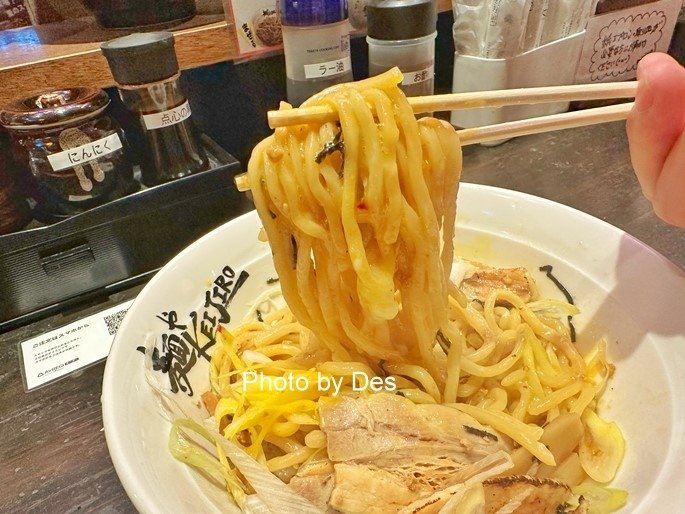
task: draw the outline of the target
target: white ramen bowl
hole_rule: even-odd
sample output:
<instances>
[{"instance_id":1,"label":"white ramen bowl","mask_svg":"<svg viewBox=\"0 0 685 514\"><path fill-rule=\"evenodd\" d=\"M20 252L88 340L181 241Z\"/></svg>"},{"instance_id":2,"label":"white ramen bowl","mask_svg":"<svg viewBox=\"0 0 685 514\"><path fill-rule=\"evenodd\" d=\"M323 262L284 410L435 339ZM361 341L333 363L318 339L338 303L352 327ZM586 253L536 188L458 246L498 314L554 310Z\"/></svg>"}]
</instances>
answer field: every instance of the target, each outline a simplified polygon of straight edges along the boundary
<instances>
[{"instance_id":1,"label":"white ramen bowl","mask_svg":"<svg viewBox=\"0 0 685 514\"><path fill-rule=\"evenodd\" d=\"M562 296L538 268L551 263L555 275L573 296L582 313L574 318L582 348L586 350L599 336L607 336L609 356L617 370L599 406L602 417L618 422L626 439L626 456L613 485L629 491L629 501L623 512L666 513L682 511L685 500L685 403L678 396L685 391L685 274L659 254L621 230L574 209L522 193L466 183L461 184L458 202L457 254L496 266L525 266L533 273L544 296ZM226 509L226 497L196 472L172 458L167 447L170 426L144 376L144 356L138 349L151 334L160 346L163 338L184 350L169 373L155 372L177 384L179 400L197 403L200 394L208 387L207 364L202 346L195 349L182 333L193 334L191 313L207 329L222 316L230 315L232 324L239 323L256 297L270 286L266 282L275 275L268 246L256 239L261 225L255 211L227 223L192 244L156 274L133 303L115 339L105 369L102 400L105 435L114 466L135 507L143 513L170 513L220 512ZM172 325L187 325L185 330Z\"/></svg>"}]
</instances>

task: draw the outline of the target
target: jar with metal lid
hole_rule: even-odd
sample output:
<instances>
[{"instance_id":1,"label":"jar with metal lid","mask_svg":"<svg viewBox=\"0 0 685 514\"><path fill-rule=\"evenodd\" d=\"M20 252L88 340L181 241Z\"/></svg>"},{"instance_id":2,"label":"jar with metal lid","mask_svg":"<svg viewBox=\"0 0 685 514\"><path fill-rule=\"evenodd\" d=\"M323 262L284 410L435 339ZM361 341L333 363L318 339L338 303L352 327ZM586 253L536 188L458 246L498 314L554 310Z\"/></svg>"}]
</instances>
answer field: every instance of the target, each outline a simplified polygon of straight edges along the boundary
<instances>
[{"instance_id":1,"label":"jar with metal lid","mask_svg":"<svg viewBox=\"0 0 685 514\"><path fill-rule=\"evenodd\" d=\"M373 0L366 6L367 22L367 41L369 49L369 76L377 75L395 66L399 67L404 76L401 87L407 96L432 95L434 90L434 62L437 15L437 0Z\"/></svg>"},{"instance_id":2,"label":"jar with metal lid","mask_svg":"<svg viewBox=\"0 0 685 514\"><path fill-rule=\"evenodd\" d=\"M21 167L30 171L35 180L36 211L50 218L68 216L125 195L137 189L138 185L133 178L132 168L127 155L124 133L116 121L105 113L111 100L103 90L83 87L75 87L44 92L12 101L0 113L0 122L9 132L14 158Z\"/></svg>"},{"instance_id":3,"label":"jar with metal lid","mask_svg":"<svg viewBox=\"0 0 685 514\"><path fill-rule=\"evenodd\" d=\"M174 48L174 36L168 32L132 34L103 43L101 49L108 62L124 105L139 119L132 129L135 135L131 139L138 162L141 166L143 183L149 186L155 185L208 169L209 161L197 133L192 117L191 105L181 89L179 67Z\"/></svg>"}]
</instances>

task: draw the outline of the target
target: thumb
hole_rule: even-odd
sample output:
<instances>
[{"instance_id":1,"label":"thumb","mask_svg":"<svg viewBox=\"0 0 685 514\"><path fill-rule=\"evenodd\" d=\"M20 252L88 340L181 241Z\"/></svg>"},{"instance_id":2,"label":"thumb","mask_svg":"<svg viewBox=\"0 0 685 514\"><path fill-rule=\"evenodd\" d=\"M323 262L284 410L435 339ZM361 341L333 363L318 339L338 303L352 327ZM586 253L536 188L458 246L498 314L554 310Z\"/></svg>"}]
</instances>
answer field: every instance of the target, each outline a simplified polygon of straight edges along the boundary
<instances>
[{"instance_id":1,"label":"thumb","mask_svg":"<svg viewBox=\"0 0 685 514\"><path fill-rule=\"evenodd\" d=\"M658 179L669 153L685 128L685 69L669 56L661 53L654 53L646 56L639 62L637 72L638 84L635 105L627 120L627 131L631 160L637 176L646 197L652 200Z\"/></svg>"}]
</instances>

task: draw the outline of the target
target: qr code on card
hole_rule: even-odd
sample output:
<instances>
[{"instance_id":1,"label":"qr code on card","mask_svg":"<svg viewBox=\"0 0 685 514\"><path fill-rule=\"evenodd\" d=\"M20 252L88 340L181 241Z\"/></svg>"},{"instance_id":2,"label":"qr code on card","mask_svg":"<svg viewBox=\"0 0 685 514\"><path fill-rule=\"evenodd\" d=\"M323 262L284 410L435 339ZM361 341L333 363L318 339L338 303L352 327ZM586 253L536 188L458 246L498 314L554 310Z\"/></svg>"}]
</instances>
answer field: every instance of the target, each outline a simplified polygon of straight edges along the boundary
<instances>
[{"instance_id":1,"label":"qr code on card","mask_svg":"<svg viewBox=\"0 0 685 514\"><path fill-rule=\"evenodd\" d=\"M124 309L122 310L104 317L104 321L107 327L108 333L113 336L117 333L119 327L128 309Z\"/></svg>"}]
</instances>

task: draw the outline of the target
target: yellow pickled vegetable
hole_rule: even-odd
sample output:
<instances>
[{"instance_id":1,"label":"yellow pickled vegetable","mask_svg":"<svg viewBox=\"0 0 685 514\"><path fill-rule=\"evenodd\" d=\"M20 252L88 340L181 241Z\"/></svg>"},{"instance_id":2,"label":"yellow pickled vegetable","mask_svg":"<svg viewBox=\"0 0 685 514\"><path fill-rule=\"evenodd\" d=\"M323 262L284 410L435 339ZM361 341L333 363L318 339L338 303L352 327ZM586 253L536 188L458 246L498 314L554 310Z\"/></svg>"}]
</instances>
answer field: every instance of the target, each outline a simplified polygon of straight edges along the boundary
<instances>
[{"instance_id":1,"label":"yellow pickled vegetable","mask_svg":"<svg viewBox=\"0 0 685 514\"><path fill-rule=\"evenodd\" d=\"M583 468L590 478L601 483L607 483L613 479L624 455L625 443L621 432L616 423L603 421L593 410L586 409L581 417L586 427L579 446L579 456Z\"/></svg>"},{"instance_id":2,"label":"yellow pickled vegetable","mask_svg":"<svg viewBox=\"0 0 685 514\"><path fill-rule=\"evenodd\" d=\"M592 481L586 481L572 488L572 492L577 495L582 496L588 503L587 514L608 514L616 511L624 506L627 501L628 493L624 490L609 488Z\"/></svg>"}]
</instances>

